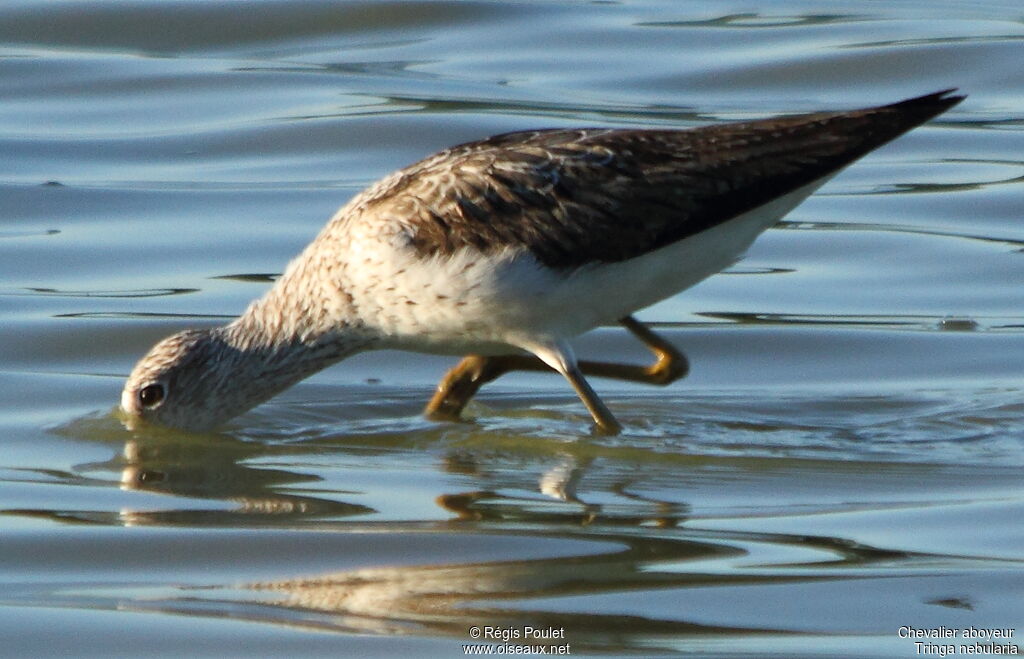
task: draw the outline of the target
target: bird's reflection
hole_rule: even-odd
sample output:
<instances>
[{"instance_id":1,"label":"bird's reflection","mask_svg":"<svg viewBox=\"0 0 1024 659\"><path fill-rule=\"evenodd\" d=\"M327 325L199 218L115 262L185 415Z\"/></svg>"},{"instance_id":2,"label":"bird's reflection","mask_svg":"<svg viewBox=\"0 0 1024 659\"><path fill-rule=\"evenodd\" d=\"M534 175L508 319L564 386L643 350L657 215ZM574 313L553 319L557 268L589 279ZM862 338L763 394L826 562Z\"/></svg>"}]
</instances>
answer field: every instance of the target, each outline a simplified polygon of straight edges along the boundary
<instances>
[{"instance_id":1,"label":"bird's reflection","mask_svg":"<svg viewBox=\"0 0 1024 659\"><path fill-rule=\"evenodd\" d=\"M318 480L317 476L292 470L250 465L249 461L266 455L269 447L224 435L204 436L198 442L186 436L153 436L135 437L125 443L121 458L121 488L126 489L232 503L228 510L205 510L121 511L126 523L148 524L195 523L218 525L278 524L296 519L345 517L373 512L371 508L358 504L287 492L289 486Z\"/></svg>"},{"instance_id":2,"label":"bird's reflection","mask_svg":"<svg viewBox=\"0 0 1024 659\"><path fill-rule=\"evenodd\" d=\"M850 568L917 560L914 556L853 543L846 539L713 530L691 525L684 483L678 466L692 464L687 457L667 458L609 444L516 437L453 426L416 431L341 435L317 431L310 439L274 436L262 440L225 434L197 436L171 432L120 431L118 455L105 462L78 466L78 473L113 472L122 491L139 494L137 504L114 511L49 511L60 522L187 527L189 541L200 541L191 529L275 527L287 542L317 542L315 565L267 544L240 584L232 577L166 586L164 596L148 588L135 598L120 585L111 607L188 615L245 618L262 623L356 633L444 636L470 643L472 626L562 628L573 651L632 652L671 651L693 636L753 636L786 630L714 626L701 621L730 619L727 615L709 617L686 606L685 589L783 584L835 578ZM390 471L381 487L347 492L315 485L337 466L353 460L362 475L407 459L404 475L433 468L422 485L396 489L401 495L430 497L446 514L395 520L357 501L385 501L400 482ZM202 535L206 556L235 555L239 545ZM617 603L630 592L642 595L626 616ZM94 436L109 446L111 430L102 424ZM105 594L90 595L89 607L103 606ZM91 433L80 425L74 433L78 439ZM401 510L415 510L416 502L404 501ZM146 541L164 542L160 533Z\"/></svg>"},{"instance_id":3,"label":"bird's reflection","mask_svg":"<svg viewBox=\"0 0 1024 659\"><path fill-rule=\"evenodd\" d=\"M218 527L285 526L328 519L345 519L375 512L373 508L345 499L357 499L357 494L324 489L323 496L293 491L323 478L312 470L296 466L296 455L317 453L318 447L250 440L224 433L190 434L151 428L124 428L115 414L78 419L53 431L74 438L109 445L112 440L120 442L119 451L107 461L79 464L65 477L71 485L97 485L110 482L106 474L113 473L120 490L175 498L166 500L149 496L115 510L27 510L6 512L49 518L66 523Z\"/></svg>"},{"instance_id":4,"label":"bird's reflection","mask_svg":"<svg viewBox=\"0 0 1024 659\"><path fill-rule=\"evenodd\" d=\"M636 477L621 475L603 486L623 500L637 503L623 515L617 507L589 501L578 492L595 460L589 454L578 454L566 449L547 457L545 466L534 486L537 492L553 504L559 502L573 505L567 506L544 506L537 498L519 497L498 491L513 484L505 472L497 470L493 473L487 468L488 460L496 459L486 454L450 453L443 464L447 472L473 475L481 484L489 484L495 487L442 495L437 498L437 503L463 520L519 520L532 522L589 524L598 521L618 525L674 527L686 519L690 507L684 503L658 500L631 492Z\"/></svg>"},{"instance_id":5,"label":"bird's reflection","mask_svg":"<svg viewBox=\"0 0 1024 659\"><path fill-rule=\"evenodd\" d=\"M522 630L527 627L564 630L564 637L542 641L554 645L567 642L579 650L598 647L606 650L638 649L654 635L679 636L713 633L760 633L756 630L719 627L681 620L677 615L658 617L560 611L542 603L530 604L535 598L602 596L624 591L693 586L703 583L707 576L654 570L658 564L709 561L743 554L739 549L699 541L668 539L657 541L631 533L595 533L594 542L575 546L572 541L586 539L577 535L542 535L557 547L559 539L566 544L554 552L570 554L548 558L440 565L357 569L307 578L245 584L266 602L262 615L284 621L284 611L305 611L307 624L359 633L428 633L469 640L468 631L473 625Z\"/></svg>"},{"instance_id":6,"label":"bird's reflection","mask_svg":"<svg viewBox=\"0 0 1024 659\"><path fill-rule=\"evenodd\" d=\"M122 513L126 523L165 524L178 523L224 525L282 524L295 519L350 517L374 512L370 508L354 503L288 492L289 486L319 480L315 475L291 470L252 465L250 461L274 452L274 448L224 435L208 435L197 438L173 434L155 434L135 437L125 442L121 458L121 488L233 503L229 510L188 510Z\"/></svg>"},{"instance_id":7,"label":"bird's reflection","mask_svg":"<svg viewBox=\"0 0 1024 659\"><path fill-rule=\"evenodd\" d=\"M59 512L60 520L123 524L227 526L318 524L376 513L375 508L355 502L366 493L323 489L324 496L308 493L317 489L306 485L323 479L315 465L331 462L331 456L377 456L386 462L389 451L400 450L409 440L408 435L317 435L310 441L257 439L225 433L192 434L147 427L126 428L117 433L125 437L119 454L104 462L77 465L78 479L96 481L85 474L115 472L121 490L176 497L187 501L167 508L151 499L141 500L138 508L126 506L117 511ZM629 507L628 515L579 494L594 463L593 448L556 441L545 443L532 438L522 446L495 448L485 441L471 448L453 441L432 464L444 474L465 476L456 482L470 481L475 487L428 496L457 520L496 521L518 519L545 523L579 525L606 518L615 524L673 526L687 517L686 504L648 499L630 492L635 476L621 471L612 483L602 483L601 489L612 489L619 500L644 504ZM82 419L58 431L82 439L111 440L111 417ZM443 440L444 433L433 434L435 443Z\"/></svg>"}]
</instances>

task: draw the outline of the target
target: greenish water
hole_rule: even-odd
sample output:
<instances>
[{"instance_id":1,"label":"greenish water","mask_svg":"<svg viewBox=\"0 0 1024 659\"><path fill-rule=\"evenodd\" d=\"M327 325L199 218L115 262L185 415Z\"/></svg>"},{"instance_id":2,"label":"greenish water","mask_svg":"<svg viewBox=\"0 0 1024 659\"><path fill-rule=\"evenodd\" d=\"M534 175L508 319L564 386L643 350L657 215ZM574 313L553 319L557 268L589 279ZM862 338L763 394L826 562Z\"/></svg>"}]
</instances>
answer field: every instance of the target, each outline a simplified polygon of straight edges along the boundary
<instances>
[{"instance_id":1,"label":"greenish water","mask_svg":"<svg viewBox=\"0 0 1024 659\"><path fill-rule=\"evenodd\" d=\"M387 2L104 2L16 0L0 9L0 655L462 655L473 628L561 628L573 654L911 658L920 652L899 628L1008 628L1024 635L1024 304L1024 10L1010 2ZM688 354L693 370L686 380L660 390L594 381L627 430L614 438L591 436L586 412L560 378L514 375L485 388L465 425L428 423L418 414L450 360L397 353L364 354L324 372L212 435L126 430L112 413L126 372L154 341L180 328L221 323L243 310L344 201L369 182L444 146L507 130L574 125L688 126L784 113L875 104L957 85L968 101L847 170L758 241L736 267L642 313ZM643 361L647 356L621 330L606 327L578 341L580 354Z\"/></svg>"}]
</instances>

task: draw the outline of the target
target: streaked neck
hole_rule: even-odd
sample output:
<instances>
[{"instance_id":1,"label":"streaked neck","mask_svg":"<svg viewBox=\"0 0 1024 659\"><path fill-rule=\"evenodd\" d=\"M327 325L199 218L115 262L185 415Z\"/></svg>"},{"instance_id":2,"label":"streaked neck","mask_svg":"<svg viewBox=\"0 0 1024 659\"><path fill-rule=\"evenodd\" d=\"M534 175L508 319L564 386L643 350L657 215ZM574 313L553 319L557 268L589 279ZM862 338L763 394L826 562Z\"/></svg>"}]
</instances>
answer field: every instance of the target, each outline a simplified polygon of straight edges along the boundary
<instances>
[{"instance_id":1,"label":"streaked neck","mask_svg":"<svg viewBox=\"0 0 1024 659\"><path fill-rule=\"evenodd\" d=\"M306 276L304 271L293 266L264 297L252 303L240 317L219 330L224 341L239 352L248 355L254 367L253 377L270 377L282 389L352 354L372 347L375 338L356 319L347 298L339 297L337 291L325 292L315 279Z\"/></svg>"}]
</instances>

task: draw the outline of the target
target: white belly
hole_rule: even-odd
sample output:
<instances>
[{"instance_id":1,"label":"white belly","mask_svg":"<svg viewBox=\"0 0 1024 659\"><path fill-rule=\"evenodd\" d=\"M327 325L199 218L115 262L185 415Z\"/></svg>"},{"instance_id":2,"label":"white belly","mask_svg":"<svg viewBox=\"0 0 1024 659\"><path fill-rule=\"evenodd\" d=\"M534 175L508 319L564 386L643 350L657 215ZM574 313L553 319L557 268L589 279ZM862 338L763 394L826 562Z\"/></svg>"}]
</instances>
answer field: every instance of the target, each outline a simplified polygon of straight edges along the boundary
<instances>
[{"instance_id":1,"label":"white belly","mask_svg":"<svg viewBox=\"0 0 1024 659\"><path fill-rule=\"evenodd\" d=\"M568 278L552 298L551 310L573 308L573 314L560 314L562 336L574 336L602 324L610 323L680 292L734 264L747 250L758 236L772 226L826 181L821 180L719 225L637 258L626 261L585 267Z\"/></svg>"},{"instance_id":2,"label":"white belly","mask_svg":"<svg viewBox=\"0 0 1024 659\"><path fill-rule=\"evenodd\" d=\"M622 262L588 265L568 274L548 269L523 251L485 254L467 248L454 255L423 260L410 249L397 248L392 244L363 245L363 267L346 273L350 281L347 286L362 318L383 336L382 346L427 352L497 354L509 352L509 346L533 345L540 339L566 339L616 320L673 295L730 266L747 250L759 234L774 224L828 179L822 179L722 224L639 257Z\"/></svg>"}]
</instances>

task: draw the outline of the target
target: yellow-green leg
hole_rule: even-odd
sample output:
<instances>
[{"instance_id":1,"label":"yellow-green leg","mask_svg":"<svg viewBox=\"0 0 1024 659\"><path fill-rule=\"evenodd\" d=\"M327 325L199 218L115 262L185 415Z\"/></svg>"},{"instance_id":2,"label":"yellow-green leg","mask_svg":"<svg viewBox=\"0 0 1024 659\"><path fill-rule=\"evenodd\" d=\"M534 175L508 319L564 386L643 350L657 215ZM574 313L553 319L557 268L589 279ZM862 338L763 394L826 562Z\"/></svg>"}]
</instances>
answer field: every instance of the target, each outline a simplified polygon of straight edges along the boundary
<instances>
[{"instance_id":1,"label":"yellow-green leg","mask_svg":"<svg viewBox=\"0 0 1024 659\"><path fill-rule=\"evenodd\" d=\"M656 361L648 366L582 360L563 372L587 407L600 430L610 434L618 433L621 426L582 376L589 375L664 386L685 376L690 368L684 354L630 315L618 321L654 353ZM424 412L427 417L436 420L457 420L468 402L483 385L511 371L546 371L555 370L547 363L534 355L507 355L486 357L478 355L468 355L445 375Z\"/></svg>"}]
</instances>

